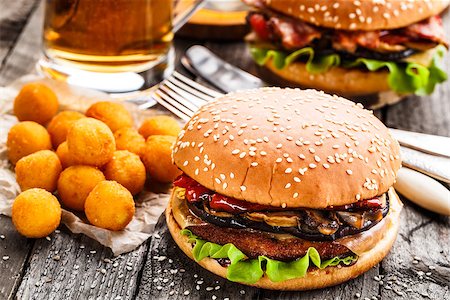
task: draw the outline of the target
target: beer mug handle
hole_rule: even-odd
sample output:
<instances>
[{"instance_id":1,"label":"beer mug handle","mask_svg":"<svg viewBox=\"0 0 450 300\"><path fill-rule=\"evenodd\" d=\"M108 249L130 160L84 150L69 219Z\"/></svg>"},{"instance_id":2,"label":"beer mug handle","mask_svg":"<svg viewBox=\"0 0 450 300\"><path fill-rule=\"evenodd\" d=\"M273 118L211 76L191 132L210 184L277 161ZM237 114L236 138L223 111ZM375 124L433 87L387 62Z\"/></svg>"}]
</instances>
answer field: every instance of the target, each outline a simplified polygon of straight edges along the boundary
<instances>
[{"instance_id":1,"label":"beer mug handle","mask_svg":"<svg viewBox=\"0 0 450 300\"><path fill-rule=\"evenodd\" d=\"M173 33L176 33L190 18L195 12L203 6L206 1L204 0L175 0L174 3L175 7L174 12L175 10L175 15L173 21L173 30L172 28Z\"/></svg>"}]
</instances>

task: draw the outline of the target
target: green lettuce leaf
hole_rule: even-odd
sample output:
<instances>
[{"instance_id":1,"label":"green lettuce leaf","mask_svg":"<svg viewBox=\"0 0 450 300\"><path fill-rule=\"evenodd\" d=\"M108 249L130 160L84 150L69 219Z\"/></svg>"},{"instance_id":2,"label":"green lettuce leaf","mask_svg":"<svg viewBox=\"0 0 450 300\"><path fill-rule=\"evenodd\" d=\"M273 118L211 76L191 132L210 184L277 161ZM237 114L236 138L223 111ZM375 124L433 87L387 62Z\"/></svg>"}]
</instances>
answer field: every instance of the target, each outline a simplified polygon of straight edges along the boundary
<instances>
[{"instance_id":1,"label":"green lettuce leaf","mask_svg":"<svg viewBox=\"0 0 450 300\"><path fill-rule=\"evenodd\" d=\"M314 54L314 49L310 47L303 48L296 51L292 53L288 54L282 51L273 50L269 49L263 49L255 47L251 47L250 49L253 59L260 65L264 65L268 60L272 60L276 68L281 69L289 65L296 60L300 58L306 58L306 68L308 72L313 74L317 73L321 73L325 72L332 67L340 65L340 58L338 54L323 55L316 58Z\"/></svg>"},{"instance_id":2,"label":"green lettuce leaf","mask_svg":"<svg viewBox=\"0 0 450 300\"><path fill-rule=\"evenodd\" d=\"M377 71L384 68L389 71L388 82L391 89L400 94L404 94L413 93L419 95L427 95L432 93L436 85L447 80L448 76L442 68L442 63L446 48L442 45L437 47L430 66L424 66L416 63L408 62L402 62L382 61L371 59L361 58L351 61L342 61L339 55L335 54L315 56L314 51L311 47L307 47L288 54L283 51L251 47L251 53L255 61L260 65L264 65L267 61L272 60L275 67L281 69L301 58L306 59L306 68L309 73L321 73L326 71L335 66L340 66L346 68L353 68L363 66L370 71Z\"/></svg>"},{"instance_id":3,"label":"green lettuce leaf","mask_svg":"<svg viewBox=\"0 0 450 300\"><path fill-rule=\"evenodd\" d=\"M184 229L180 233L189 237L189 243L194 243L193 256L197 262L207 257L214 258L229 258L231 263L227 269L227 279L231 281L251 284L257 282L265 273L271 281L278 282L305 276L311 262L316 267L322 269L342 263L346 265L350 265L357 260L357 256L350 256L343 258L336 257L322 262L320 256L316 249L312 247L309 248L305 256L291 262L284 262L271 259L265 256L259 256L258 259L249 259L237 248L232 244L220 245L202 240L193 234L190 230Z\"/></svg>"}]
</instances>

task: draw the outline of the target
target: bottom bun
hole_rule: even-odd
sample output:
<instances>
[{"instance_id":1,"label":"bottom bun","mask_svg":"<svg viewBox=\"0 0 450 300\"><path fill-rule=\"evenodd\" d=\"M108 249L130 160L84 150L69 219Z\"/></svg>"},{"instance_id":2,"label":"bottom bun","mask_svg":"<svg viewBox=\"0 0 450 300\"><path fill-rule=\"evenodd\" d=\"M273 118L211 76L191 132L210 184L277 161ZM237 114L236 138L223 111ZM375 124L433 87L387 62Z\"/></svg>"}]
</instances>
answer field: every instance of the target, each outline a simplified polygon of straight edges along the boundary
<instances>
[{"instance_id":1,"label":"bottom bun","mask_svg":"<svg viewBox=\"0 0 450 300\"><path fill-rule=\"evenodd\" d=\"M271 60L266 63L264 67L268 69L271 73L275 74L287 82L274 81L278 84L291 86L297 86L311 88L346 97L361 103L366 107L373 109L381 107L385 105L391 105L401 100L405 95L400 95L390 89L388 82L389 72L384 70L375 72L369 71L365 71L355 68L351 69L347 69L339 67L333 67L325 73L312 74L307 71L305 63L295 62L281 69L276 68ZM272 80L274 76L270 76Z\"/></svg>"},{"instance_id":2,"label":"bottom bun","mask_svg":"<svg viewBox=\"0 0 450 300\"><path fill-rule=\"evenodd\" d=\"M346 267L328 267L324 269L314 269L301 278L292 279L280 282L273 282L266 276L262 277L259 281L254 284L246 284L260 288L276 290L298 290L296 291L316 289L336 285L354 278L364 273L377 264L387 255L395 240L399 229L399 220L393 220L392 225L385 233L383 238L377 243L375 247L359 256L358 260L354 265ZM195 260L192 254L193 245L188 242L188 237L180 233L181 229L173 216L172 211L171 200L166 210L166 219L169 230L174 240L181 249L190 259ZM222 267L215 259L205 258L197 262L200 266L221 277L226 278L227 271L226 267ZM392 187L389 192L391 197L396 197L396 201L400 200ZM172 192L172 197L177 196Z\"/></svg>"}]
</instances>

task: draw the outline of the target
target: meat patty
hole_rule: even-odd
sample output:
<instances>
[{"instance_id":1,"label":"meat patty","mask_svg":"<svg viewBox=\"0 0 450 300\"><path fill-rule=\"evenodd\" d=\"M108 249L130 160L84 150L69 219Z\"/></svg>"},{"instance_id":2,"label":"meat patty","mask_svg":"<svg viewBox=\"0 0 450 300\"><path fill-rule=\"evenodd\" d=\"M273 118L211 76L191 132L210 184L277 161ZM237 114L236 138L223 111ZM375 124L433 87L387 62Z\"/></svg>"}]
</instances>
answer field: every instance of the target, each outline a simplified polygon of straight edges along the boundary
<instances>
[{"instance_id":1,"label":"meat patty","mask_svg":"<svg viewBox=\"0 0 450 300\"><path fill-rule=\"evenodd\" d=\"M220 227L212 224L203 224L196 226L191 226L187 227L192 233L204 240L212 242L220 245L224 245L231 242L234 245L246 255L250 258L256 258L262 255L266 256L272 259L283 261L291 261L302 257L306 254L309 247L314 247L319 252L320 256L323 260L330 259L336 257L345 257L353 254L348 248L335 242L324 242L310 241L297 238L292 238L280 240L268 233L247 229L240 229Z\"/></svg>"}]
</instances>

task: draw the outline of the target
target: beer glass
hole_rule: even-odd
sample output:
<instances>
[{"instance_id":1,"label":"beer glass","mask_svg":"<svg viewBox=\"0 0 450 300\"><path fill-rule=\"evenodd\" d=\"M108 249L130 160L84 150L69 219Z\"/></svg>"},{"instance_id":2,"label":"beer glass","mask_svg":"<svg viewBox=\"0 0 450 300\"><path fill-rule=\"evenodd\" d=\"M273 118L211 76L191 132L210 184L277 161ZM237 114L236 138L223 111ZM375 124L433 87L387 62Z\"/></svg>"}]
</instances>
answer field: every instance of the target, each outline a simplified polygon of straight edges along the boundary
<instances>
[{"instance_id":1,"label":"beer glass","mask_svg":"<svg viewBox=\"0 0 450 300\"><path fill-rule=\"evenodd\" d=\"M174 51L172 45L174 31L181 27L203 2L198 0L46 0L43 40L43 54L38 64L38 69L47 75L56 79L64 80L71 84L97 89L109 92L127 92L145 89L159 82L173 71L174 65ZM173 17L175 9L178 13Z\"/></svg>"}]
</instances>

